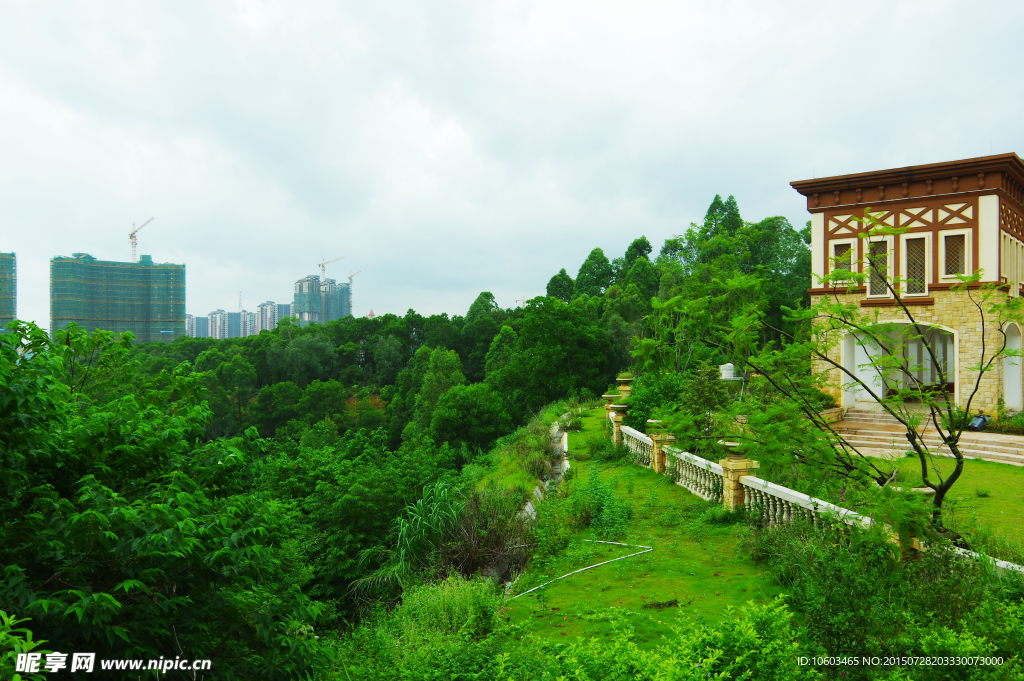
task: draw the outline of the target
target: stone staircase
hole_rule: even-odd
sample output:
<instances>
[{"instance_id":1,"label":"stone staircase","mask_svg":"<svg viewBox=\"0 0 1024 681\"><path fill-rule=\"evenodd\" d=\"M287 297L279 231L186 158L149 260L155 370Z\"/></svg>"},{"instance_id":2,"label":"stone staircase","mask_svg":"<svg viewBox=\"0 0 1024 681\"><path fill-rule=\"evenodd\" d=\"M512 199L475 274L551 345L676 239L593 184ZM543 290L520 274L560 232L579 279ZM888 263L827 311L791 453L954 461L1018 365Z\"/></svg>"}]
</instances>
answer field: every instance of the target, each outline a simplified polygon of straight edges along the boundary
<instances>
[{"instance_id":1,"label":"stone staircase","mask_svg":"<svg viewBox=\"0 0 1024 681\"><path fill-rule=\"evenodd\" d=\"M850 408L842 420L832 425L849 443L865 454L877 456L900 456L910 449L903 426L889 414L863 408ZM967 457L1020 465L1024 465L1024 437L981 432L964 432L960 440L960 451ZM931 423L922 427L922 438L929 448L938 455L950 456L948 448L939 439Z\"/></svg>"}]
</instances>

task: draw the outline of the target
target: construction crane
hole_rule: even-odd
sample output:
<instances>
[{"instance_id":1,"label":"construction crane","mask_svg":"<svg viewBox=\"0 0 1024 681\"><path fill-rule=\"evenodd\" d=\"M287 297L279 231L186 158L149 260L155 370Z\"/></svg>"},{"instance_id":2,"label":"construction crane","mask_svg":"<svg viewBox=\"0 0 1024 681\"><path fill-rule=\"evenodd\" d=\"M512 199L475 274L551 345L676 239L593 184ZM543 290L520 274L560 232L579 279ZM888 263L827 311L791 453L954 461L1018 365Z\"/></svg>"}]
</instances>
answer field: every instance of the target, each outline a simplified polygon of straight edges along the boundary
<instances>
[{"instance_id":1,"label":"construction crane","mask_svg":"<svg viewBox=\"0 0 1024 681\"><path fill-rule=\"evenodd\" d=\"M324 286L326 282L326 265L343 259L344 259L344 256L329 261L324 260L318 265L321 269L320 297L321 301L321 308L320 323L322 324L326 323L326 299L324 295Z\"/></svg>"},{"instance_id":2,"label":"construction crane","mask_svg":"<svg viewBox=\"0 0 1024 681\"><path fill-rule=\"evenodd\" d=\"M525 305L526 299L524 294L523 298L518 299L514 302L521 303L520 307L525 307Z\"/></svg>"},{"instance_id":3,"label":"construction crane","mask_svg":"<svg viewBox=\"0 0 1024 681\"><path fill-rule=\"evenodd\" d=\"M137 227L136 228L133 222L133 231L130 232L129 236L132 249L132 258L131 262L136 262L137 260L136 254L137 238L136 233L155 219L151 218Z\"/></svg>"},{"instance_id":4,"label":"construction crane","mask_svg":"<svg viewBox=\"0 0 1024 681\"><path fill-rule=\"evenodd\" d=\"M352 288L353 280L355 276L361 273L361 271L352 273L348 276L349 284L349 304L350 310L349 309L350 316L352 313L352 303L351 305L352 297Z\"/></svg>"},{"instance_id":5,"label":"construction crane","mask_svg":"<svg viewBox=\"0 0 1024 681\"><path fill-rule=\"evenodd\" d=\"M329 261L325 260L319 264L322 274L321 279L324 280L326 279L326 265L340 260L344 259L344 257L340 257Z\"/></svg>"}]
</instances>

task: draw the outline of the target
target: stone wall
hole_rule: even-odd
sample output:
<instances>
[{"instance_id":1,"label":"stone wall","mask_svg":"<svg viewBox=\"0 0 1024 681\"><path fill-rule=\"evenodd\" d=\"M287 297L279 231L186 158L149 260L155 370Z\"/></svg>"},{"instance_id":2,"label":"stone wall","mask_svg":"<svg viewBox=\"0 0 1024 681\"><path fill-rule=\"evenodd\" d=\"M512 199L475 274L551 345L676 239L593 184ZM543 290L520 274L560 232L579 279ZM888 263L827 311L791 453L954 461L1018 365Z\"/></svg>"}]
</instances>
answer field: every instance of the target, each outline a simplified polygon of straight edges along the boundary
<instances>
[{"instance_id":1,"label":"stone wall","mask_svg":"<svg viewBox=\"0 0 1024 681\"><path fill-rule=\"evenodd\" d=\"M957 399L961 407L965 407L978 378L978 372L971 369L982 360L984 331L984 355L987 360L1002 346L1003 339L994 316L986 312L983 326L981 313L966 291L933 290L929 293L935 304L909 306L909 310L916 322L924 324L937 324L955 333L955 357L958 371L956 379ZM997 408L998 400L1003 394L1003 362L1000 358L985 375L971 404L971 411L976 413L978 409L987 414L994 414ZM814 372L829 371L827 384L822 388L846 408L853 405L843 403L841 384L849 382L839 369L830 369L825 361L814 361ZM861 308L868 315L876 314L879 321L910 322L902 308L894 306ZM819 323L818 334L836 334L830 340L828 357L841 365L843 360L843 339L838 332L827 330ZM841 293L837 295L839 302L859 304L866 296L862 293ZM818 303L824 295L811 295L811 305ZM980 293L970 292L980 301Z\"/></svg>"}]
</instances>

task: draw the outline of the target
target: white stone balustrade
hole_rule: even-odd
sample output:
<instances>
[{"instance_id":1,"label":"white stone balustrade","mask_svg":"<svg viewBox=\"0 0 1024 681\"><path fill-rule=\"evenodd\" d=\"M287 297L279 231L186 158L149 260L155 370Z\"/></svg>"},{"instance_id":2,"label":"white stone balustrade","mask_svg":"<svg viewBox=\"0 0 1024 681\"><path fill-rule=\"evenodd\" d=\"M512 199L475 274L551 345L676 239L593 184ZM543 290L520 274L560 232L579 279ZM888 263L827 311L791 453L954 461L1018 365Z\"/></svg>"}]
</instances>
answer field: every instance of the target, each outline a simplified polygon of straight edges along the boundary
<instances>
[{"instance_id":1,"label":"white stone balustrade","mask_svg":"<svg viewBox=\"0 0 1024 681\"><path fill-rule=\"evenodd\" d=\"M723 470L721 465L698 456L675 448L666 446L665 451L668 455L666 463L666 472L675 479L676 483L703 499L722 501L722 484Z\"/></svg>"},{"instance_id":2,"label":"white stone balustrade","mask_svg":"<svg viewBox=\"0 0 1024 681\"><path fill-rule=\"evenodd\" d=\"M628 426L621 426L621 432L624 446L632 453L634 461L638 464L647 467L651 467L653 448L654 444L652 438Z\"/></svg>"},{"instance_id":3,"label":"white stone balustrade","mask_svg":"<svg viewBox=\"0 0 1024 681\"><path fill-rule=\"evenodd\" d=\"M869 518L830 503L753 476L743 476L740 481L744 489L744 504L755 517L759 517L766 525L776 525L798 519L805 519L817 525L820 515L828 514L849 525L869 526L874 522Z\"/></svg>"},{"instance_id":4,"label":"white stone balustrade","mask_svg":"<svg viewBox=\"0 0 1024 681\"><path fill-rule=\"evenodd\" d=\"M875 523L872 519L831 503L764 480L753 476L745 475L738 478L743 490L743 505L752 516L758 518L766 525L773 526L802 519L817 526L822 516L829 516L851 526L869 527ZM722 465L665 444L662 449L667 455L665 473L674 479L677 484L703 499L723 503L723 481L725 474ZM651 468L655 443L652 438L630 427L620 425L622 442L632 454L635 463ZM1011 570L1024 573L1024 567L955 547L954 552L966 558L989 561L997 571ZM616 415L613 411L608 417L616 424Z\"/></svg>"}]
</instances>

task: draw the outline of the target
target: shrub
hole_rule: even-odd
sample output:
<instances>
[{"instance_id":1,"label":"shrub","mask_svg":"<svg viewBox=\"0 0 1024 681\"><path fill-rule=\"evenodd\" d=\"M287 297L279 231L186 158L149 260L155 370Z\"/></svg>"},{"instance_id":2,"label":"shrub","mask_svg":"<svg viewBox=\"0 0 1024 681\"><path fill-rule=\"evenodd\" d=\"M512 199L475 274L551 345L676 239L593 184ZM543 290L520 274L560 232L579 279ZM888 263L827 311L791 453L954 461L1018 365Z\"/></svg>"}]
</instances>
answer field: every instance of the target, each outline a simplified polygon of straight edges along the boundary
<instances>
[{"instance_id":1,"label":"shrub","mask_svg":"<svg viewBox=\"0 0 1024 681\"><path fill-rule=\"evenodd\" d=\"M982 562L963 559L933 542L932 549L911 561L901 562L898 549L881 534L825 525L822 530L805 523L793 523L776 528L752 532L748 547L756 561L764 563L789 594L788 602L805 617L807 646L828 656L857 655L972 655L980 651L1013 659L1022 630L1019 604L1021 580L1013 575L998 577ZM966 678L936 667L911 670L901 679ZM1005 637L992 631L993 619L1014 632ZM850 678L874 678L867 669L847 670Z\"/></svg>"},{"instance_id":2,"label":"shrub","mask_svg":"<svg viewBox=\"0 0 1024 681\"><path fill-rule=\"evenodd\" d=\"M32 632L25 628L15 628L19 623L27 621L27 618L19 619L0 610L0 679L16 679L20 677L15 673L17 657L19 654L33 652L46 654L52 651L46 650L37 650L37 647L46 641L34 641ZM27 676L19 676L26 681L41 681L46 678L46 674L34 674Z\"/></svg>"},{"instance_id":3,"label":"shrub","mask_svg":"<svg viewBox=\"0 0 1024 681\"><path fill-rule=\"evenodd\" d=\"M942 427L948 431L965 429L971 418L969 413L957 407L953 407L953 420L951 421L948 415L943 411L941 418Z\"/></svg>"},{"instance_id":4,"label":"shrub","mask_svg":"<svg viewBox=\"0 0 1024 681\"><path fill-rule=\"evenodd\" d=\"M395 610L395 618L401 632L401 636L407 640L428 640L440 635L468 634L478 636L488 634L494 629L496 622L495 616L502 603L493 583L480 580L469 580L455 574L444 580L409 589L403 595L402 604Z\"/></svg>"},{"instance_id":5,"label":"shrub","mask_svg":"<svg viewBox=\"0 0 1024 681\"><path fill-rule=\"evenodd\" d=\"M1001 416L989 422L986 428L987 431L1004 434L1017 435L1024 435L1024 413L1019 413L1009 417Z\"/></svg>"},{"instance_id":6,"label":"shrub","mask_svg":"<svg viewBox=\"0 0 1024 681\"><path fill-rule=\"evenodd\" d=\"M580 460L594 460L604 462L611 462L620 461L628 455L628 450L623 446L616 446L608 436L595 434L586 438L582 446L571 455Z\"/></svg>"},{"instance_id":7,"label":"shrub","mask_svg":"<svg viewBox=\"0 0 1024 681\"><path fill-rule=\"evenodd\" d=\"M429 604L402 605L391 615L382 615L338 642L338 658L346 666L333 677L349 680L370 679L667 679L686 681L717 679L769 679L785 681L821 678L816 672L795 663L803 651L792 635L792 616L780 598L769 604L729 611L724 622L709 626L685 619L665 641L649 647L637 644L631 626L619 627L609 638L580 640L563 645L543 642L515 624L502 624L492 617L495 628L485 633L472 623L486 620L490 599L472 592L473 585L426 585L417 597ZM614 609L605 612L610 620L622 621Z\"/></svg>"}]
</instances>

